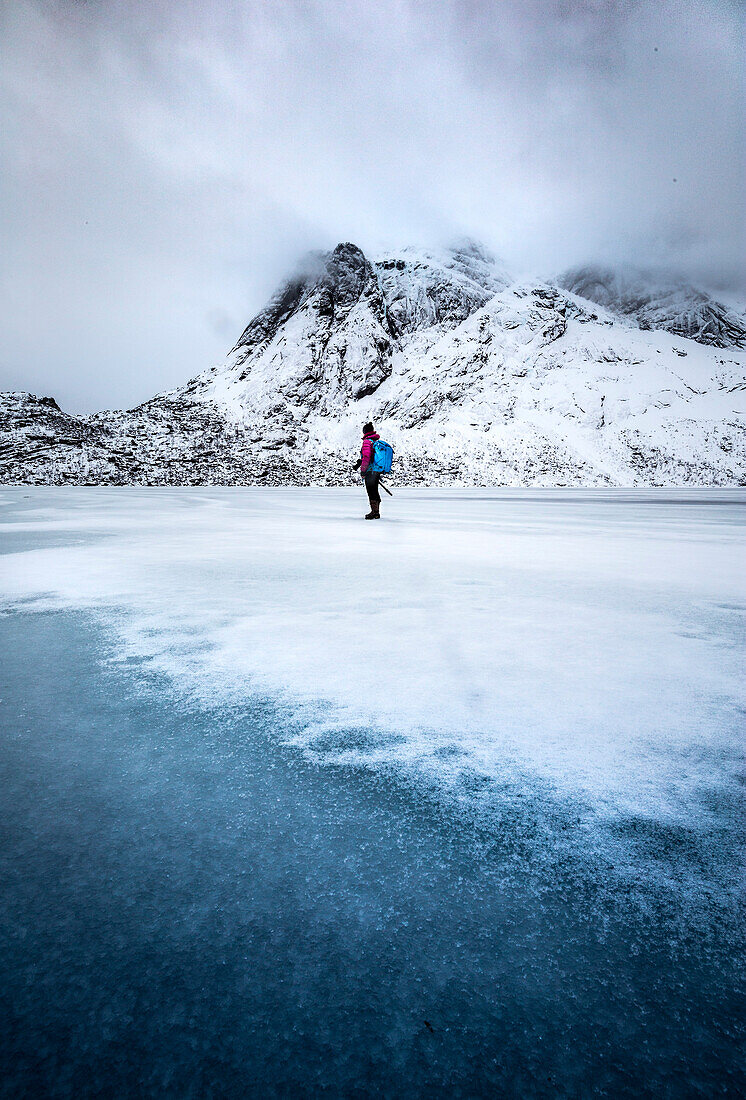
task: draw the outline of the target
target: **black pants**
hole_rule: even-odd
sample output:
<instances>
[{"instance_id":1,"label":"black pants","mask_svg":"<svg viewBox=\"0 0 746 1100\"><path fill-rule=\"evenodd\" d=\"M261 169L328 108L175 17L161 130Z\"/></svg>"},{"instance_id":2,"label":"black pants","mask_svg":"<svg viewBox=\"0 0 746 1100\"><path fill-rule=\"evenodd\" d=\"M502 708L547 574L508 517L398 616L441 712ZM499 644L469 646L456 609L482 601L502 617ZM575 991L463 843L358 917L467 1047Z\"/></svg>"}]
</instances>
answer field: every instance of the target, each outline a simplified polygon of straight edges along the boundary
<instances>
[{"instance_id":1,"label":"black pants","mask_svg":"<svg viewBox=\"0 0 746 1100\"><path fill-rule=\"evenodd\" d=\"M371 504L380 504L379 483L380 473L365 473L364 478L365 484L369 500Z\"/></svg>"}]
</instances>

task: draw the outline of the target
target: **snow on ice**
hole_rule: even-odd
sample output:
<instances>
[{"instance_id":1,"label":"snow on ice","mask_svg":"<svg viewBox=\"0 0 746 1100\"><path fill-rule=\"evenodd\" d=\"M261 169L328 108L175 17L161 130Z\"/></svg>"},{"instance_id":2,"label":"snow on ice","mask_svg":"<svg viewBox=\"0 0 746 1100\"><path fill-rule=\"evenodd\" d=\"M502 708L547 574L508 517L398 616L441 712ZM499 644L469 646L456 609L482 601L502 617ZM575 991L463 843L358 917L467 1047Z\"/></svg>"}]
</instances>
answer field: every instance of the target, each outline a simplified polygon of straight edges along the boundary
<instances>
[{"instance_id":1,"label":"snow on ice","mask_svg":"<svg viewBox=\"0 0 746 1100\"><path fill-rule=\"evenodd\" d=\"M578 491L502 490L399 491L383 505L384 523L363 524L364 492L345 489L71 490L3 490L0 535L19 551L1 558L0 589L6 609L82 608L97 612L117 637L121 657L143 656L185 696L208 707L264 695L285 706L291 733L279 731L314 760L392 770L408 783L426 783L467 802L486 786L506 797L536 786L606 820L631 813L684 821L701 817L700 792L735 782L746 702L743 683L744 533L746 494L740 490Z\"/></svg>"}]
</instances>

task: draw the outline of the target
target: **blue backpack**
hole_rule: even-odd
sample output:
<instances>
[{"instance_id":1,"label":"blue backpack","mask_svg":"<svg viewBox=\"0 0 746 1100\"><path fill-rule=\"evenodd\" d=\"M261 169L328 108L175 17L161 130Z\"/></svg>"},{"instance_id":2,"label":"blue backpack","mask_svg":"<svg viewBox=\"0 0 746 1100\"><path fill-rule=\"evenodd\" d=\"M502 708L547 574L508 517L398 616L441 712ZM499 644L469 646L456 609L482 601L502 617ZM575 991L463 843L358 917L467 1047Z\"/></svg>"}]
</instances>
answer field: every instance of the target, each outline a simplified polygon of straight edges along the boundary
<instances>
[{"instance_id":1,"label":"blue backpack","mask_svg":"<svg viewBox=\"0 0 746 1100\"><path fill-rule=\"evenodd\" d=\"M369 468L370 472L382 474L390 473L392 467L393 453L393 449L391 445L380 439L373 442L372 449L372 459Z\"/></svg>"}]
</instances>

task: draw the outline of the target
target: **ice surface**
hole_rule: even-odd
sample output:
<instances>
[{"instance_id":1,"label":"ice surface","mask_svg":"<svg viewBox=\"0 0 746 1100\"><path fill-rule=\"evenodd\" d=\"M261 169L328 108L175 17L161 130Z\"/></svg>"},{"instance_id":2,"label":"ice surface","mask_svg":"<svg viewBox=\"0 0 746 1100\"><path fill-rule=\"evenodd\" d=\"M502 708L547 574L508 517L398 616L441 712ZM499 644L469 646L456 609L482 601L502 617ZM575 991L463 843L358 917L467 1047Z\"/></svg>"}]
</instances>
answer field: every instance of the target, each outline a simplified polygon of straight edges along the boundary
<instances>
[{"instance_id":1,"label":"ice surface","mask_svg":"<svg viewBox=\"0 0 746 1100\"><path fill-rule=\"evenodd\" d=\"M402 491L385 500L383 523L361 523L363 493L346 490L48 490L2 493L2 536L40 547L3 557L0 586L6 605L99 608L115 626L124 656L146 656L186 694L212 704L265 695L288 707L295 721L296 740L318 759L404 769L412 781L434 782L463 794L464 783L542 783L597 814L637 813L682 818L702 812L697 797L703 788L731 782L743 724L744 531L746 494L740 491ZM44 546L54 536L64 545Z\"/></svg>"},{"instance_id":2,"label":"ice surface","mask_svg":"<svg viewBox=\"0 0 746 1100\"><path fill-rule=\"evenodd\" d=\"M646 1096L743 1095L743 928L738 908L743 811L744 492L397 491L380 524L362 522L362 493L343 490L18 490L0 492L0 715L0 880L0 1054L10 1095L386 1095Z\"/></svg>"}]
</instances>

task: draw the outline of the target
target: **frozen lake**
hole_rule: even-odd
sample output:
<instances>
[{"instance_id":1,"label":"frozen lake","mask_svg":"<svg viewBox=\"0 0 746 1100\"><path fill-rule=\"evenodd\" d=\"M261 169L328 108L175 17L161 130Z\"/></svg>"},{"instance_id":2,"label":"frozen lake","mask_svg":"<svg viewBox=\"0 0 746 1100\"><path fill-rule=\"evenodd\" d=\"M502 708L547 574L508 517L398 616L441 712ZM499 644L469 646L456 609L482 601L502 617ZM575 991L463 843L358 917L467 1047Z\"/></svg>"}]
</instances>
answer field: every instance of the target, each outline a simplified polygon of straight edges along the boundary
<instances>
[{"instance_id":1,"label":"frozen lake","mask_svg":"<svg viewBox=\"0 0 746 1100\"><path fill-rule=\"evenodd\" d=\"M291 1095L610 1095L737 1095L744 1090L742 873L746 618L746 491L399 491L382 505L383 523L363 523L363 491L332 489L43 489L0 489L0 601L3 829L0 965L6 1024L0 1040L9 1094Z\"/></svg>"}]
</instances>

